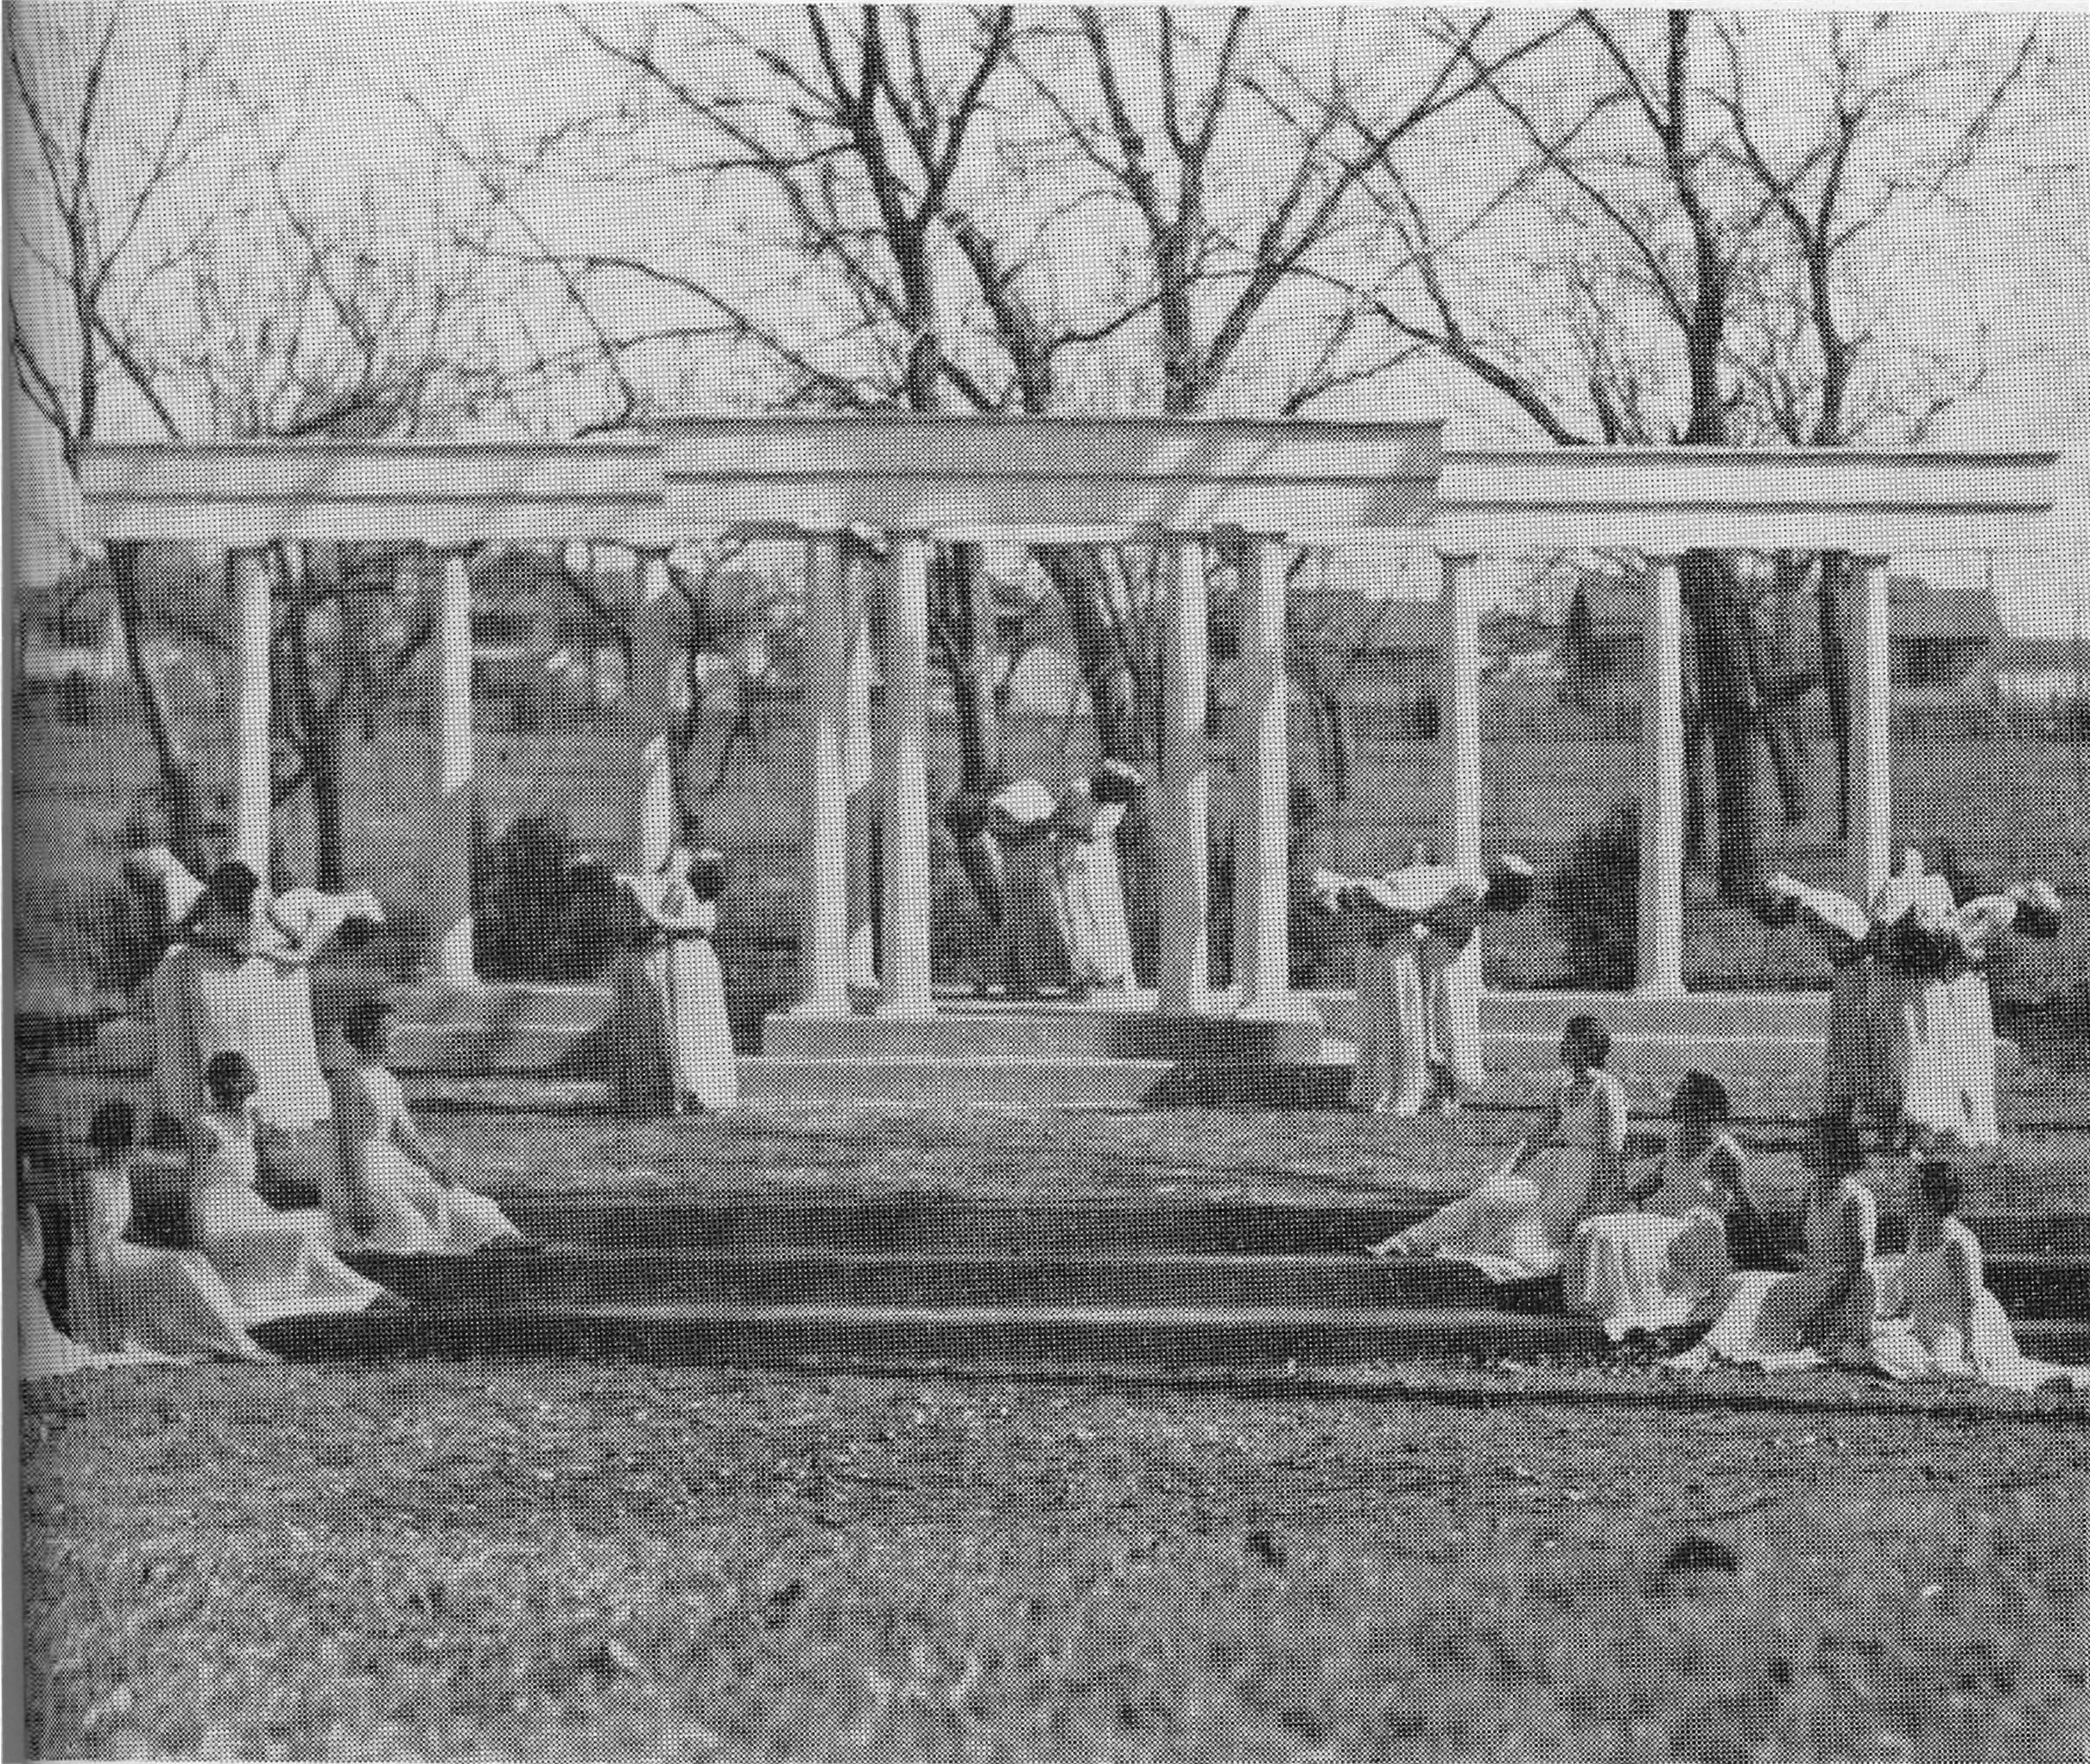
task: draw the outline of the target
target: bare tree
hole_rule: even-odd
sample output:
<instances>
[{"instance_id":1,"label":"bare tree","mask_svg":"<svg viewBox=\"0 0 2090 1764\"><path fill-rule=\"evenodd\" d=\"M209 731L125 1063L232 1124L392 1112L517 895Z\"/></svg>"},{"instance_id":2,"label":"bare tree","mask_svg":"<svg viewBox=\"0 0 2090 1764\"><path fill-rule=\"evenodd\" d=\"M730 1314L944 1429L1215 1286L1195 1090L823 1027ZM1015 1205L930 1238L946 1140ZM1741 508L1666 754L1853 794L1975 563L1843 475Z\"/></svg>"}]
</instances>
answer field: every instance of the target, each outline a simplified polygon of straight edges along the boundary
<instances>
[{"instance_id":1,"label":"bare tree","mask_svg":"<svg viewBox=\"0 0 2090 1764\"><path fill-rule=\"evenodd\" d=\"M223 103L222 19L201 18L200 29L158 16L142 21L117 0L104 8L45 9L8 32L8 111L22 172L10 207L9 317L15 383L54 435L66 472L76 473L82 452L101 431L112 401L129 403L168 435L182 430L147 333L151 307L166 283L191 262L238 155L236 122ZM181 734L164 683L149 665L140 643L143 619L135 549L119 547L111 559L114 594L156 758L175 849L197 862L200 816L196 761Z\"/></svg>"},{"instance_id":2,"label":"bare tree","mask_svg":"<svg viewBox=\"0 0 2090 1764\"><path fill-rule=\"evenodd\" d=\"M1835 445L1865 433L1912 442L1979 380L1979 349L1890 347L1882 324L1848 329L1839 315L1859 294L1872 313L1888 303L1890 281L1866 248L1919 202L1948 199L1984 160L2002 114L2038 59L2007 36L1978 44L1974 22L1923 43L1916 20L1835 21L1816 90L1796 76L1793 43L1783 39L1751 55L1738 23L1677 11L1656 21L1583 13L1573 47L1580 61L1548 66L1545 82L1487 77L1504 149L1522 147L1529 168L1473 213L1451 213L1393 164L1373 187L1406 240L1413 278L1378 314L1400 336L1427 344L1537 432L1558 444ZM1714 749L1721 892L1743 893L1758 869L1758 767L1767 719L1762 656L1732 560L1703 552L1683 560L1684 592L1694 635L1696 711ZM1517 275L1501 275L1503 240L1480 225L1490 212L1543 241ZM1830 571L1822 629L1834 651L1834 576ZM1840 707L1840 656L1832 652L1824 671ZM1511 304L1511 288L1539 289L1536 301ZM1869 387L1860 420L1852 388Z\"/></svg>"}]
</instances>

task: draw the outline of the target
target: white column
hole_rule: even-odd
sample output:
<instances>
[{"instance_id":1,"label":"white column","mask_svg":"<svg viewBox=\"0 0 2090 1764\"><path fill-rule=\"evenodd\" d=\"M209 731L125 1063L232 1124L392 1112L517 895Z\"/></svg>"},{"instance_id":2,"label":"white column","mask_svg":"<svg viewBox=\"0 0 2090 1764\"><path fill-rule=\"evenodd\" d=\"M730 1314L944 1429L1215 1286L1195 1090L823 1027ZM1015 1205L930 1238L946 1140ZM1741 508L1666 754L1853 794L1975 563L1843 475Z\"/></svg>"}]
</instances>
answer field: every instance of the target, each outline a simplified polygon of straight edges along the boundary
<instances>
[{"instance_id":1,"label":"white column","mask_svg":"<svg viewBox=\"0 0 2090 1764\"><path fill-rule=\"evenodd\" d=\"M435 977L446 983L461 986L475 983L471 865L471 803L474 771L473 737L472 588L465 558L453 555L443 561L436 625L437 660L433 753L435 844L431 888Z\"/></svg>"},{"instance_id":2,"label":"white column","mask_svg":"<svg viewBox=\"0 0 2090 1764\"><path fill-rule=\"evenodd\" d=\"M1480 661L1479 602L1472 557L1447 555L1441 558L1441 614L1445 635L1441 697L1441 738L1447 768L1442 833L1446 863L1462 871L1477 871L1481 868L1482 766L1479 705Z\"/></svg>"},{"instance_id":3,"label":"white column","mask_svg":"<svg viewBox=\"0 0 2090 1764\"><path fill-rule=\"evenodd\" d=\"M635 875L659 870L681 834L680 807L674 784L672 742L687 678L687 661L681 639L682 617L664 555L644 558L632 624L632 665L628 692L639 742L628 857Z\"/></svg>"},{"instance_id":4,"label":"white column","mask_svg":"<svg viewBox=\"0 0 2090 1764\"><path fill-rule=\"evenodd\" d=\"M878 1008L882 1015L927 1017L932 1011L930 959L930 846L928 792L928 594L933 541L912 534L897 539L887 585L884 681L885 725L883 730L885 763L882 962Z\"/></svg>"},{"instance_id":5,"label":"white column","mask_svg":"<svg viewBox=\"0 0 2090 1764\"><path fill-rule=\"evenodd\" d=\"M848 1014L848 782L846 768L849 633L847 597L840 539L817 534L807 540L805 565L807 658L803 690L808 728L807 891L801 939L800 1015L836 1018Z\"/></svg>"},{"instance_id":6,"label":"white column","mask_svg":"<svg viewBox=\"0 0 2090 1764\"><path fill-rule=\"evenodd\" d=\"M1198 538L1173 541L1164 616L1163 700L1157 838L1159 928L1156 981L1159 1008L1174 1011L1204 1010L1209 1004L1208 922L1209 755L1206 737L1208 644L1204 542Z\"/></svg>"},{"instance_id":7,"label":"white column","mask_svg":"<svg viewBox=\"0 0 2090 1764\"><path fill-rule=\"evenodd\" d=\"M1849 710L1851 759L1846 892L1861 903L1870 904L1888 879L1890 851L1890 603L1887 559L1859 559L1847 591L1846 649L1850 674Z\"/></svg>"},{"instance_id":8,"label":"white column","mask_svg":"<svg viewBox=\"0 0 2090 1764\"><path fill-rule=\"evenodd\" d=\"M1483 810L1479 692L1480 676L1479 610L1473 558L1447 554L1441 558L1441 613L1444 635L1440 705L1440 745L1446 768L1441 840L1445 862L1462 873L1477 874L1482 869L1481 828ZM1451 996L1462 1001L1476 1000L1480 993L1483 958L1481 939L1477 934L1450 964L1455 982ZM1473 1026L1475 1049L1479 1046L1477 1021Z\"/></svg>"},{"instance_id":9,"label":"white column","mask_svg":"<svg viewBox=\"0 0 2090 1764\"><path fill-rule=\"evenodd\" d=\"M1241 689L1240 813L1244 822L1236 831L1235 951L1241 1010L1245 1014L1284 1014L1291 1004L1289 941L1289 684L1285 662L1286 582L1280 547L1268 540L1235 539L1239 612Z\"/></svg>"},{"instance_id":10,"label":"white column","mask_svg":"<svg viewBox=\"0 0 2090 1764\"><path fill-rule=\"evenodd\" d=\"M269 876L272 827L271 658L274 573L267 553L249 549L234 553L231 572L235 636L233 655L233 855L266 881Z\"/></svg>"},{"instance_id":11,"label":"white column","mask_svg":"<svg viewBox=\"0 0 2090 1764\"><path fill-rule=\"evenodd\" d=\"M1682 993L1683 926L1683 768L1682 698L1682 614L1680 575L1676 559L1649 559L1646 568L1647 603L1644 619L1644 701L1643 715L1637 991L1671 996Z\"/></svg>"},{"instance_id":12,"label":"white column","mask_svg":"<svg viewBox=\"0 0 2090 1764\"><path fill-rule=\"evenodd\" d=\"M848 800L847 963L849 985L868 993L877 984L874 901L877 895L873 831L877 818L871 721L873 678L876 669L866 585L876 571L872 554L859 542L843 541L847 645L844 759Z\"/></svg>"}]
</instances>

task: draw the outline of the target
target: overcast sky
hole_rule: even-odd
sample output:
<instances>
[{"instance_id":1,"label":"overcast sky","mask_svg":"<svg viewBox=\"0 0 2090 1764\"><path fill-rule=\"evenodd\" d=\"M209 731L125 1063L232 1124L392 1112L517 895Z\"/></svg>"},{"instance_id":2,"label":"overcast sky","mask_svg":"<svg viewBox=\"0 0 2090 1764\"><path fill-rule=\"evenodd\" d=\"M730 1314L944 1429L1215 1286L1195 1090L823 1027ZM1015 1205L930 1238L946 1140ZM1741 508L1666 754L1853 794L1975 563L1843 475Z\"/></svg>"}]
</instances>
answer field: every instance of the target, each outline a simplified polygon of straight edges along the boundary
<instances>
[{"instance_id":1,"label":"overcast sky","mask_svg":"<svg viewBox=\"0 0 2090 1764\"><path fill-rule=\"evenodd\" d=\"M2084 360L2090 297L2090 246L2081 232L2084 112L2055 110L2032 151L2074 172L2051 205L1937 215L1927 236L1910 240L1899 307L1905 323L1952 325L1971 313L1986 315L1999 371L1934 438L1938 445L2057 446L2064 449L2063 509L2044 556L1997 560L2006 618L2014 629L2065 635L2090 629L2090 370ZM516 8L282 7L235 15L231 57L264 69L277 92L305 90L302 165L319 189L355 190L368 170L396 172L436 163L423 121L398 95L406 85L432 98L459 136L518 138L567 114L598 108L617 90L612 77L554 14ZM671 205L641 193L611 201L547 199L531 218L554 232L646 250L667 238L701 275L728 277L746 250L745 228L723 212L693 227L680 192ZM34 415L11 395L9 426L23 538L71 524L54 454ZM1463 378L1421 371L1403 384L1373 393L1380 404L1341 414L1445 413L1453 441L1497 433L1500 418ZM13 22L32 49L51 41L51 22L77 16L77 0L22 0ZM2090 88L2090 15L2074 15L2065 32L2078 92ZM152 431L113 405L110 433ZM22 553L25 567L42 567L49 549L33 542ZM1316 29L1315 15L1300 13L1299 31ZM1455 156L1443 175L1460 175Z\"/></svg>"}]
</instances>

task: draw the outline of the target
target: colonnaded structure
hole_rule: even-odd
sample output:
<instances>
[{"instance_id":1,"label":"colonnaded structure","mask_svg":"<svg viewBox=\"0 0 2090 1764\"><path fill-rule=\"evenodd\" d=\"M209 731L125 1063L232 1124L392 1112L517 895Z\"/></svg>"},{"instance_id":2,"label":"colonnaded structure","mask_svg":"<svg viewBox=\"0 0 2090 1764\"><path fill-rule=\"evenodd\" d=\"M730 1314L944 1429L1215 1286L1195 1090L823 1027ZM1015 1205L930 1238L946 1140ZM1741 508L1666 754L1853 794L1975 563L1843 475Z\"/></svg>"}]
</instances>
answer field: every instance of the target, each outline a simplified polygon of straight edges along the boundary
<instances>
[{"instance_id":1,"label":"colonnaded structure","mask_svg":"<svg viewBox=\"0 0 2090 1764\"><path fill-rule=\"evenodd\" d=\"M1161 930L1150 1015L1176 1022L1320 1023L1291 988L1288 929L1289 733L1283 546L1427 547L1441 560L1441 827L1448 862L1481 861L1479 556L1606 547L1644 558L1646 644L1637 991L1656 999L1682 995L1683 822L1681 555L1692 549L1838 551L1861 560L1846 612L1852 756L1846 892L1868 900L1887 876L1890 842L1888 560L1893 554L2034 546L2052 503L2052 452L1618 448L1481 451L1444 448L1439 423L923 415L900 413L688 418L644 435L580 443L104 445L87 452L81 477L89 525L97 540L201 541L231 554L236 834L239 855L262 869L269 852L271 547L308 542L416 542L451 555L441 577L432 842L425 866L443 983L472 986L468 806L473 769L469 548L496 541L624 546L645 561L633 643L635 699L660 717L678 660L666 591L669 551L732 534L807 547L805 882L799 1003L772 1022L764 1043L805 1053L936 1046L940 1004L931 993L928 585L935 543L1141 543L1167 549L1164 718L1153 807ZM1243 772L1248 799L1236 870L1238 984L1215 993L1206 962L1208 828L1206 561L1216 547L1240 572ZM864 536L883 541L884 707L876 749L884 832L879 972L869 975L849 920L849 774L871 749L863 658ZM647 726L631 776L638 806L667 764L668 728Z\"/></svg>"}]
</instances>

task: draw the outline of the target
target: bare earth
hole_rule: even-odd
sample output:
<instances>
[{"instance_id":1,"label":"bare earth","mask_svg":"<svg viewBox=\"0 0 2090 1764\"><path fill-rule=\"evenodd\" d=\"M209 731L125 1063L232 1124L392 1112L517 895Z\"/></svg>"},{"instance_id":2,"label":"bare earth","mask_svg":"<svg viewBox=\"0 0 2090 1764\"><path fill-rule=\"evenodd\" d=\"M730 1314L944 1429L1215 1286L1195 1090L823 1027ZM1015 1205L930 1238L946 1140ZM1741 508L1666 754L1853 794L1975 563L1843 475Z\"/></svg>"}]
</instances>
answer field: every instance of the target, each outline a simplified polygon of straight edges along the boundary
<instances>
[{"instance_id":1,"label":"bare earth","mask_svg":"<svg viewBox=\"0 0 2090 1764\"><path fill-rule=\"evenodd\" d=\"M2090 1451L2080 1410L1922 1415L1872 1393L1871 1413L1678 1413L1511 1395L1515 1375L1440 1376L1441 1400L1258 1400L1042 1383L765 1377L641 1368L457 1364L131 1371L44 1387L25 1398L27 1649L32 1743L45 1755L1059 1758L1396 1755L1404 1758L2070 1761L2084 1757L2083 1569Z\"/></svg>"}]
</instances>

